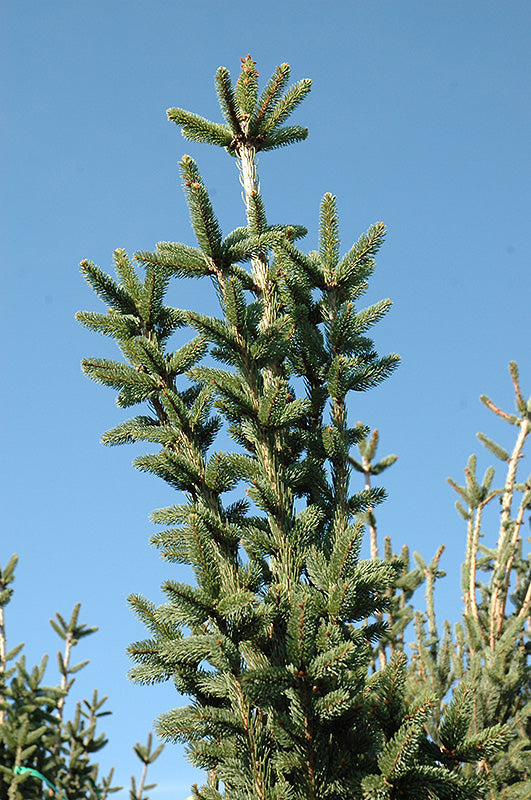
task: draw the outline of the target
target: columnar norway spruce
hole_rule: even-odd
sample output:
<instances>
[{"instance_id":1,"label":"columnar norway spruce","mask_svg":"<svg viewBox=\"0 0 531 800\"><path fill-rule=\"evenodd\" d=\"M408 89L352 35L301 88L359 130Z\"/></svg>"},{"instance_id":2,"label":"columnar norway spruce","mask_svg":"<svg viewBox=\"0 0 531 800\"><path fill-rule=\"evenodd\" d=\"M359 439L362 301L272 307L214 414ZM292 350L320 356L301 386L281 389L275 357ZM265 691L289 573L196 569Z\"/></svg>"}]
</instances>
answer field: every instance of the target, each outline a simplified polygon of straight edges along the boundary
<instances>
[{"instance_id":1,"label":"columnar norway spruce","mask_svg":"<svg viewBox=\"0 0 531 800\"><path fill-rule=\"evenodd\" d=\"M423 577L387 549L383 561L377 557L374 508L384 497L383 489L371 487L369 479L393 463L394 456L372 464L376 442L364 425L348 423L348 395L371 389L389 376L399 361L396 355L379 356L367 331L389 311L390 300L359 308L385 228L376 223L341 257L335 196L326 193L320 206L319 249L307 254L298 243L308 232L298 224L271 224L267 219L257 174L256 154L306 139L307 129L284 123L310 90L308 79L288 87L289 65L280 65L260 94L256 66L250 56L244 59L236 85L224 67L216 73L216 88L225 122L215 123L176 107L167 113L189 140L221 146L235 159L244 191L246 222L224 237L195 160L184 155L180 167L197 246L161 241L154 252L138 252L133 263L122 249L114 252L117 281L86 260L81 266L86 279L109 307L108 313L78 313L81 324L115 338L125 360L87 359L82 368L94 380L118 390L117 404L124 408L144 402L149 410L103 434L105 444L145 441L159 445L158 452L136 458L136 467L159 476L181 493L181 502L153 513L153 521L163 528L152 539L168 562L191 566L196 579L193 585L170 579L162 585L166 602L158 606L137 594L129 600L151 636L130 646L133 680L146 684L171 680L189 703L159 717L155 727L164 740L186 742L191 763L207 771L206 785L193 787L193 796L205 800L327 800L398 798L484 798L487 770L462 768L463 762L486 763L510 735L502 725L487 724L470 743L470 727L459 722L466 692L458 689L440 721L441 698L427 680L414 691L401 643L409 606L398 601L401 591L406 601ZM200 278L212 282L219 299L219 317L166 305L165 292L173 279ZM373 537L372 559L359 556L366 521ZM195 330L196 336L172 350L171 335L183 328ZM229 433L234 449L221 452L213 448L218 432ZM350 489L351 469L365 473L366 487L357 492ZM361 463L351 455L355 444L361 449Z\"/></svg>"}]
</instances>

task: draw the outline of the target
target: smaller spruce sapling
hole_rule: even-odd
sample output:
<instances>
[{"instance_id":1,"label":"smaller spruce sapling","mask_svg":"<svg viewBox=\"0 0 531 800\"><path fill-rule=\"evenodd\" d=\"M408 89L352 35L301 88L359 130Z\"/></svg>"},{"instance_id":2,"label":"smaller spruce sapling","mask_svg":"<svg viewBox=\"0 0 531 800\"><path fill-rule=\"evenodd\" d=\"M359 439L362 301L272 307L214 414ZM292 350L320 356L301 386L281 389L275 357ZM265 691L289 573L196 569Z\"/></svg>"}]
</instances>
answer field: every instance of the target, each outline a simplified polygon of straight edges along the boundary
<instances>
[{"instance_id":1,"label":"smaller spruce sapling","mask_svg":"<svg viewBox=\"0 0 531 800\"><path fill-rule=\"evenodd\" d=\"M99 776L99 766L93 757L108 743L105 734L97 732L100 719L112 712L102 710L107 698L100 698L96 689L91 699L76 703L73 718L65 718L65 708L78 672L88 664L88 659L73 665L72 652L81 640L98 630L79 622L80 604L76 604L69 620L58 613L50 622L55 632L64 643L64 650L57 653L57 661L60 680L58 685L50 686L43 683L49 656L44 656L40 664L28 669L23 651L23 642L8 651L7 644L5 610L11 599L18 557L15 553L0 571L0 800L43 800L53 795L71 800L103 800L123 787L113 784L114 768L105 776ZM146 746L136 744L134 751L144 765L138 790L132 777L131 800L149 800L145 792L157 784L146 786L146 768L160 755L163 745L153 750L150 734Z\"/></svg>"},{"instance_id":2,"label":"smaller spruce sapling","mask_svg":"<svg viewBox=\"0 0 531 800\"><path fill-rule=\"evenodd\" d=\"M531 398L525 401L516 364L512 361L509 366L515 397L516 413L505 412L485 395L480 398L483 404L499 418L516 430L513 447L507 449L482 433L477 436L488 452L505 465L505 479L496 485L494 466L488 466L482 479L477 475L477 457L472 454L465 469L465 484L449 480L458 497L455 508L466 523L466 547L462 573L463 611L461 620L453 627L447 620L439 633L435 608L435 582L446 574L439 567L444 546L440 546L429 565L418 553L413 554L417 568L404 573L391 592L391 610L388 614L389 629L379 643L373 659L384 650L383 659L403 648L406 626L414 619L413 653L407 668L406 694L411 700L428 687L436 699L427 726L431 739L438 744L443 764L468 776L482 776L483 797L510 800L528 800L531 796L531 556L523 553L526 516L530 520L531 498L531 475L524 480L517 475L531 428ZM423 582L426 588L426 613L416 612L410 601L410 590ZM484 541L496 518L496 507L498 511L498 538L487 546ZM385 558L396 559L388 536L385 545ZM374 518L368 522L377 530ZM400 559L407 565L403 550Z\"/></svg>"}]
</instances>

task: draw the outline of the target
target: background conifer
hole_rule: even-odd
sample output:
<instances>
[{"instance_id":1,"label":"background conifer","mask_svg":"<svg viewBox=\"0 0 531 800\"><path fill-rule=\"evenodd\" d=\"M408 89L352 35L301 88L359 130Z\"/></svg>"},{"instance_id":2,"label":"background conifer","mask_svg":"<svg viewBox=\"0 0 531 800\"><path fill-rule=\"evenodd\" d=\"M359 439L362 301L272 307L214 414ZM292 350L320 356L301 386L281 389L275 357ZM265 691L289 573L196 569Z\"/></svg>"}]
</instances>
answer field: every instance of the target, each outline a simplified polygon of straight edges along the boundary
<instances>
[{"instance_id":1,"label":"background conifer","mask_svg":"<svg viewBox=\"0 0 531 800\"><path fill-rule=\"evenodd\" d=\"M96 632L97 628L79 622L80 603L75 606L68 621L59 612L49 623L64 644L64 650L57 652L57 664L60 680L58 685L52 686L44 682L49 657L45 654L40 663L31 668L27 666L22 643L11 649L7 649L7 630L5 610L12 598L17 556L13 555L0 573L0 800L40 800L54 796L69 800L103 800L123 787L113 785L114 767L106 777L99 774L99 765L93 759L108 742L104 734L99 732L100 719L112 712L103 710L107 697L101 698L95 689L91 698L76 702L73 717L68 718L65 710L78 672L89 664L88 660L72 663L73 648L84 638ZM143 766L138 788L133 776L130 800L149 800L146 792L156 786L146 784L146 767L157 758L164 746L152 749L152 737L149 733L146 747L137 743L134 749Z\"/></svg>"},{"instance_id":2,"label":"background conifer","mask_svg":"<svg viewBox=\"0 0 531 800\"><path fill-rule=\"evenodd\" d=\"M458 495L456 509L466 524L465 557L462 570L463 616L454 627L446 620L440 633L436 615L435 582L446 574L439 568L445 546L440 546L429 565L418 552L413 555L416 565L412 569L407 548L401 551L402 575L390 592L390 609L387 615L388 629L373 652L373 670L377 658L384 664L411 639L412 656L408 663L406 691L411 700L428 687L437 699L427 726L431 737L439 746L445 763L455 769L461 760L467 764L459 769L465 774L481 774L485 782L484 797L520 800L531 797L531 705L530 701L531 560L524 555L525 523L531 521L531 477L519 478L518 469L531 428L531 398L525 401L516 364L511 362L510 371L515 397L516 414L504 411L484 395L481 400L496 416L517 430L512 450L507 450L481 432L477 437L488 451L505 465L505 478L498 486L494 486L495 468L489 465L480 481L477 475L477 457L472 454L465 468L465 485L448 480ZM365 441L358 444L362 459L353 463L368 476L377 468L372 466L377 438L373 435L370 449ZM416 611L411 599L416 588L425 585L426 611ZM374 543L373 558L377 555L376 520L372 512L367 520ZM396 562L390 538L385 538L385 560ZM497 542L492 531L498 522ZM482 541L489 534L489 547ZM414 620L414 631L407 629ZM480 749L486 755L478 759Z\"/></svg>"}]
</instances>

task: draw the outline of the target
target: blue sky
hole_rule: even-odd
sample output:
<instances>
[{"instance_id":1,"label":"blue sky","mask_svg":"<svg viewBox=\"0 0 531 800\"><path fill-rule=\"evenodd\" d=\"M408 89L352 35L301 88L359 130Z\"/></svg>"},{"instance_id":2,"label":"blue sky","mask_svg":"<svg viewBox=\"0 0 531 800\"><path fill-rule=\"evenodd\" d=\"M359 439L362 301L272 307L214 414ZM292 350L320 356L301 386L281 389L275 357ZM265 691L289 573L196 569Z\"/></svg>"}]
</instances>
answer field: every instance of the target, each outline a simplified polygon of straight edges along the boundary
<instances>
[{"instance_id":1,"label":"blue sky","mask_svg":"<svg viewBox=\"0 0 531 800\"><path fill-rule=\"evenodd\" d=\"M392 535L396 550L406 542L429 558L442 541L447 545L443 566L449 574L440 593L439 614L455 620L459 612L459 571L465 536L445 477L460 478L468 455L480 447L473 437L478 429L507 445L511 435L477 401L483 392L513 410L507 361L518 361L526 391L531 386L531 332L529 258L530 4L522 0L453 2L273 0L266 4L201 0L194 3L127 0L11 2L3 5L2 244L2 513L1 564L15 551L20 555L16 593L7 617L10 645L25 639L30 661L57 647L47 621L57 610L66 615L81 600L83 619L100 630L77 649L92 662L78 678L78 696L98 686L114 715L104 720L110 743L102 754L103 767L115 764L118 781L126 784L135 766L130 746L144 738L153 718L179 702L171 687L141 688L127 683L125 647L145 634L126 606L127 594L137 591L157 601L162 579L177 576L150 547L149 511L176 501L169 487L131 469L133 449L105 449L99 435L122 419L111 392L88 382L78 367L82 356L114 356L113 345L76 325L74 312L99 306L78 272L79 261L86 257L109 269L114 248L151 249L158 240L193 241L178 176L178 161L186 151L197 159L226 232L243 223L244 211L234 162L221 150L185 142L164 112L177 105L218 120L213 75L220 64L237 74L241 57L251 52L265 80L279 62L289 61L293 78L312 77L313 90L296 115L311 130L307 142L261 156L259 170L270 221L303 223L309 230L307 248L315 247L319 202L326 190L338 196L344 250L374 221L384 220L389 231L365 302L391 296L394 309L373 332L380 352L399 351L404 361L390 381L352 403L352 417L381 430L381 454L397 452L400 461L384 476L389 498L379 513L380 532ZM160 797L184 798L195 775L178 748L168 747L152 772ZM178 306L208 307L212 300L194 283L174 285L169 295Z\"/></svg>"}]
</instances>

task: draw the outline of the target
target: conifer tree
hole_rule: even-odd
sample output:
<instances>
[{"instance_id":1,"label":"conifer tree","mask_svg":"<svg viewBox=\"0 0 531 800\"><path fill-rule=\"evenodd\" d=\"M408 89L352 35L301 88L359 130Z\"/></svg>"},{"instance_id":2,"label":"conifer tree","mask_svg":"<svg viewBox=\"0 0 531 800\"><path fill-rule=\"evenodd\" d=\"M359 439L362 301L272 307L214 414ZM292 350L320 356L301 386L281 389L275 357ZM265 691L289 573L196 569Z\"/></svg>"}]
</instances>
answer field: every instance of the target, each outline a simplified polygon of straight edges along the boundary
<instances>
[{"instance_id":1,"label":"conifer tree","mask_svg":"<svg viewBox=\"0 0 531 800\"><path fill-rule=\"evenodd\" d=\"M518 470L531 429L531 397L524 399L516 364L511 361L510 370L515 396L516 413L505 412L486 396L480 397L485 406L507 424L515 427L517 432L512 450L507 450L484 434L478 433L478 439L490 454L505 465L505 477L501 485L494 486L495 468L489 465L481 481L477 474L477 458L472 454L465 469L465 485L448 480L459 496L456 507L467 526L465 558L462 571L463 615L452 636L447 622L443 636L439 639L433 601L433 581L429 585L428 631L424 630L423 619L417 618L417 642L410 672L413 686L427 680L442 702L451 683L459 682L452 701L454 710L440 721L444 703L431 731L439 742L443 737L448 761L458 754L468 763L467 773L475 767L483 773L488 786L488 798L511 800L530 800L531 790L531 556L524 554L524 523L531 520L531 476L519 479ZM478 762L474 757L474 745L487 739L493 726L505 727L504 747ZM499 508L497 541L492 537L488 546L482 542L491 526L488 514L496 502ZM466 738L459 745L455 730L466 732ZM458 722L451 722L458 713Z\"/></svg>"},{"instance_id":2,"label":"conifer tree","mask_svg":"<svg viewBox=\"0 0 531 800\"><path fill-rule=\"evenodd\" d=\"M517 473L531 429L531 396L526 402L521 387L517 365L511 361L510 370L515 396L516 413L505 412L486 396L480 397L484 405L498 417L517 431L512 450L508 450L482 433L477 438L495 458L506 465L506 477L497 488L493 484L496 469L489 465L481 481L477 475L477 458L472 454L465 469L465 485L460 485L449 479L459 498L455 506L467 525L465 558L462 570L463 613L461 621L453 628L447 619L440 636L435 609L435 582L446 574L439 568L444 546L440 547L429 565L418 552L413 555L417 566L410 570L408 550L402 550L403 574L391 592L387 631L378 646L378 655L385 661L394 652L404 650L405 630L413 619L415 627L412 656L408 666L406 694L412 698L428 686L437 699L428 724L430 735L439 745L447 764L463 759L463 773L479 772L485 779L485 797L494 800L530 800L531 789L531 555L524 556L525 521L531 522L531 475L524 480ZM356 469L372 475L375 446L369 449L364 441L358 445L364 461L356 461ZM416 612L410 600L414 591L423 581L426 589L426 613ZM497 748L491 745L489 758L477 758L477 743L484 745L497 730ZM489 547L483 541L497 518L491 514L497 502L499 511L497 543L492 535ZM395 561L390 538L385 538L385 559ZM376 522L373 514L369 522L376 546Z\"/></svg>"},{"instance_id":3,"label":"conifer tree","mask_svg":"<svg viewBox=\"0 0 531 800\"><path fill-rule=\"evenodd\" d=\"M64 644L64 649L56 654L60 680L57 686L44 684L48 655L44 656L39 664L30 669L26 663L22 643L8 651L7 644L5 609L12 598L15 570L18 560L15 553L0 571L0 800L43 800L54 795L65 800L103 800L123 787L113 785L114 768L105 776L99 776L99 766L93 759L107 743L105 735L97 731L101 718L112 712L102 710L107 698L100 698L96 689L91 699L76 703L73 718L66 718L65 704L70 694L78 672L88 664L88 660L72 664L72 652L81 640L98 630L79 622L80 604L76 604L68 621L59 613L49 622ZM160 754L162 746L152 750L152 738L150 733L146 747L137 743L134 749L143 766L139 786L132 777L131 800L149 800L145 792L156 785L146 785L146 769Z\"/></svg>"},{"instance_id":4,"label":"conifer tree","mask_svg":"<svg viewBox=\"0 0 531 800\"><path fill-rule=\"evenodd\" d=\"M169 579L162 586L166 601L159 606L138 594L129 599L150 637L131 645L132 680L145 684L171 680L189 703L159 716L155 729L164 740L185 742L191 763L207 772L206 784L193 787L193 797L205 800L382 800L394 798L483 798L484 776L460 768L468 755L457 748L452 761L427 730L439 697L432 691L408 692L407 658L399 648L376 664L372 646L389 633L384 623L405 565L393 557L361 559L363 527L385 495L381 487L350 488L351 471L360 468L367 478L390 465L392 458L371 469L367 429L348 422L351 393L368 391L389 376L399 361L395 354L379 356L367 331L389 311L390 300L359 307L386 231L378 222L341 256L336 198L326 193L319 209L319 250L306 253L297 243L307 232L301 225L269 222L260 191L256 155L306 139L306 128L285 123L310 89L309 79L289 86L289 66L280 65L260 93L255 62L245 57L236 84L224 67L216 73L216 88L224 120L221 124L175 107L167 113L188 140L222 147L235 159L244 191L246 222L224 236L196 162L186 154L180 164L196 245L161 241L153 252L139 251L131 261L123 250L114 251L115 279L87 260L80 265L84 276L109 309L107 313L79 312L81 324L116 339L124 360L84 359L83 370L95 381L118 390L117 405L124 408L143 403L147 410L102 435L108 445L147 441L160 449L135 459L136 468L159 476L180 493L179 502L153 513L153 521L162 528L152 539L166 561L192 567L195 584ZM167 285L175 279L200 278L212 281L219 300L219 317L165 304ZM493 724L475 744L475 758L489 760L507 731ZM170 336L185 326L197 334L174 350ZM230 452L215 450L216 434L227 431L234 445ZM368 446L365 461L355 463L351 448ZM451 706L449 723L461 745L468 733L452 725Z\"/></svg>"}]
</instances>

